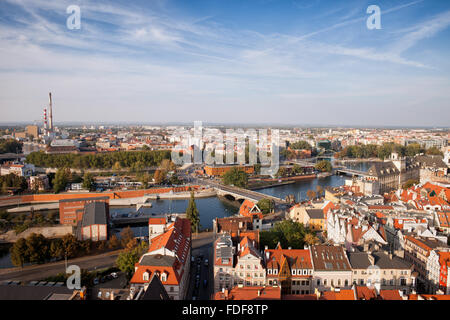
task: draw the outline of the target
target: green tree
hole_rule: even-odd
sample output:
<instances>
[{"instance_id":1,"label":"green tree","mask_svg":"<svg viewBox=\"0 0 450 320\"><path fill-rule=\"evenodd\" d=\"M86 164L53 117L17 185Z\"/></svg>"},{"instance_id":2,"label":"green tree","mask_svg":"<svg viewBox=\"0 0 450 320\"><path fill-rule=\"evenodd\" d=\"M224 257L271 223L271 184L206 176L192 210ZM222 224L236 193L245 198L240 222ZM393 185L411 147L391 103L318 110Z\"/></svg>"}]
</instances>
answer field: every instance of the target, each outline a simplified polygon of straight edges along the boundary
<instances>
[{"instance_id":1,"label":"green tree","mask_svg":"<svg viewBox=\"0 0 450 320\"><path fill-rule=\"evenodd\" d=\"M232 168L232 169L228 171L222 176L222 180L224 184L229 185L233 185L237 187L243 188L247 188L248 186L248 174L242 170L240 170L236 168Z\"/></svg>"},{"instance_id":2,"label":"green tree","mask_svg":"<svg viewBox=\"0 0 450 320\"><path fill-rule=\"evenodd\" d=\"M270 249L274 249L279 242L283 248L293 247L291 248L296 249L303 249L305 243L304 238L308 231L303 224L289 220L283 220L283 221L276 223L272 229L268 231L264 231L260 232L260 243L262 248L267 245Z\"/></svg>"},{"instance_id":3,"label":"green tree","mask_svg":"<svg viewBox=\"0 0 450 320\"><path fill-rule=\"evenodd\" d=\"M190 199L186 211L186 215L189 220L190 220L191 224L191 228L192 232L198 232L200 227L200 221L199 212L197 208L193 191L191 191Z\"/></svg>"},{"instance_id":4,"label":"green tree","mask_svg":"<svg viewBox=\"0 0 450 320\"><path fill-rule=\"evenodd\" d=\"M426 150L426 152L427 155L438 155L443 156L443 154L441 150L440 150L436 147L432 147Z\"/></svg>"},{"instance_id":5,"label":"green tree","mask_svg":"<svg viewBox=\"0 0 450 320\"><path fill-rule=\"evenodd\" d=\"M13 139L0 139L0 154L7 153L22 153L23 142L19 142Z\"/></svg>"},{"instance_id":6,"label":"green tree","mask_svg":"<svg viewBox=\"0 0 450 320\"><path fill-rule=\"evenodd\" d=\"M330 162L331 161L325 160L321 160L323 161L319 161L315 166L316 169L322 172L331 172L332 170L332 166Z\"/></svg>"},{"instance_id":7,"label":"green tree","mask_svg":"<svg viewBox=\"0 0 450 320\"><path fill-rule=\"evenodd\" d=\"M62 168L64 169L58 169L55 175L55 177L53 181L53 188L55 193L60 193L58 192L64 191L68 183L70 182L71 178L71 173L70 169L66 168Z\"/></svg>"},{"instance_id":8,"label":"green tree","mask_svg":"<svg viewBox=\"0 0 450 320\"><path fill-rule=\"evenodd\" d=\"M300 150L306 149L307 150L312 150L312 147L308 142L304 141L298 141L289 145L289 146L291 149Z\"/></svg>"},{"instance_id":9,"label":"green tree","mask_svg":"<svg viewBox=\"0 0 450 320\"><path fill-rule=\"evenodd\" d=\"M19 238L14 244L11 248L10 250L11 256L11 261L15 266L19 266L22 267L25 263L29 262L29 258L27 254L27 249L28 249L26 240L23 238Z\"/></svg>"},{"instance_id":10,"label":"green tree","mask_svg":"<svg viewBox=\"0 0 450 320\"><path fill-rule=\"evenodd\" d=\"M66 234L66 235L62 237L62 243L61 243L64 256L68 258L72 258L77 256L80 250L80 244L76 237L74 235L70 234Z\"/></svg>"},{"instance_id":11,"label":"green tree","mask_svg":"<svg viewBox=\"0 0 450 320\"><path fill-rule=\"evenodd\" d=\"M148 246L147 242L142 242L140 245L132 249L125 250L124 252L120 253L116 261L116 265L121 271L125 273L128 279L132 279L131 278L135 270L135 265L139 260L142 255L148 250Z\"/></svg>"},{"instance_id":12,"label":"green tree","mask_svg":"<svg viewBox=\"0 0 450 320\"><path fill-rule=\"evenodd\" d=\"M64 252L61 239L53 239L55 240L51 241L50 248L50 255L51 257L56 259L60 259L64 256Z\"/></svg>"},{"instance_id":13,"label":"green tree","mask_svg":"<svg viewBox=\"0 0 450 320\"><path fill-rule=\"evenodd\" d=\"M83 188L88 190L90 191L94 191L95 189L94 179L93 175L89 172L86 172L83 177L83 181L82 186Z\"/></svg>"},{"instance_id":14,"label":"green tree","mask_svg":"<svg viewBox=\"0 0 450 320\"><path fill-rule=\"evenodd\" d=\"M26 242L27 247L26 252L26 256L29 257L29 262L41 264L48 260L50 256L49 242L44 236L40 234L33 233L27 237Z\"/></svg>"},{"instance_id":15,"label":"green tree","mask_svg":"<svg viewBox=\"0 0 450 320\"><path fill-rule=\"evenodd\" d=\"M267 214L271 212L274 208L274 201L265 198L258 201L257 205L263 214Z\"/></svg>"}]
</instances>

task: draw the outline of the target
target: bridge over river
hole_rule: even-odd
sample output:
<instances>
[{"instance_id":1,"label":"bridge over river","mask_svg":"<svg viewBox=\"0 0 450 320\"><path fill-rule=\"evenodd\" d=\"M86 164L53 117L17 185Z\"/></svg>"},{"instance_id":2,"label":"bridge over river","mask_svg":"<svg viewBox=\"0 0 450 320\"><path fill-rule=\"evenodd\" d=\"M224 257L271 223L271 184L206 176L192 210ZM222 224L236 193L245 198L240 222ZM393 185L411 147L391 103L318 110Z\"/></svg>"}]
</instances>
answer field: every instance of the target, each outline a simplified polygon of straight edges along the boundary
<instances>
[{"instance_id":1,"label":"bridge over river","mask_svg":"<svg viewBox=\"0 0 450 320\"><path fill-rule=\"evenodd\" d=\"M263 199L267 199L272 200L277 204L287 204L287 201L283 199L258 192L233 186L223 185L214 181L210 180L203 179L197 178L197 183L200 184L212 186L216 191L217 195L241 202L245 200L249 200L255 203Z\"/></svg>"}]
</instances>

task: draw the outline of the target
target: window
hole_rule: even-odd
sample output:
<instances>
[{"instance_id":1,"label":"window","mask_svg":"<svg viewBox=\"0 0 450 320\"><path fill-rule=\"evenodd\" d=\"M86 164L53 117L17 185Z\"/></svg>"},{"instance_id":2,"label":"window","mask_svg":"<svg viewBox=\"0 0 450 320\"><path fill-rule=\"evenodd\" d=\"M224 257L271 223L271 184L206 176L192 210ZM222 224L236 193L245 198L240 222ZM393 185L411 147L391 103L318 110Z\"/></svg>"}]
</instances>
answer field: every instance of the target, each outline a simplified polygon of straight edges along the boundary
<instances>
[{"instance_id":1,"label":"window","mask_svg":"<svg viewBox=\"0 0 450 320\"><path fill-rule=\"evenodd\" d=\"M321 282L319 278L317 281L317 286L320 286Z\"/></svg>"},{"instance_id":2,"label":"window","mask_svg":"<svg viewBox=\"0 0 450 320\"><path fill-rule=\"evenodd\" d=\"M144 272L143 275L143 281L148 281L149 279L149 273L148 272Z\"/></svg>"},{"instance_id":3,"label":"window","mask_svg":"<svg viewBox=\"0 0 450 320\"><path fill-rule=\"evenodd\" d=\"M292 271L292 275L296 275L296 270L294 268Z\"/></svg>"}]
</instances>

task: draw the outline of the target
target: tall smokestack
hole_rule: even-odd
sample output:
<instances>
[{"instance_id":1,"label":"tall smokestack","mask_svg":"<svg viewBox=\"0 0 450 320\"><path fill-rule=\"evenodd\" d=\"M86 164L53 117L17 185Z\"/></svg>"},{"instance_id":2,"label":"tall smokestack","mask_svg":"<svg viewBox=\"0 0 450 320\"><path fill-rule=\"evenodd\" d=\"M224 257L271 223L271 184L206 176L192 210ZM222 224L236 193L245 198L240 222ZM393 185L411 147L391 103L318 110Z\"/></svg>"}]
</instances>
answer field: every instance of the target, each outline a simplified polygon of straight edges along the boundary
<instances>
[{"instance_id":1,"label":"tall smokestack","mask_svg":"<svg viewBox=\"0 0 450 320\"><path fill-rule=\"evenodd\" d=\"M51 92L49 92L49 130L52 131L53 131L53 126L52 109L52 99Z\"/></svg>"},{"instance_id":2,"label":"tall smokestack","mask_svg":"<svg viewBox=\"0 0 450 320\"><path fill-rule=\"evenodd\" d=\"M47 121L47 110L48 109L44 108L44 130L46 134L48 128Z\"/></svg>"}]
</instances>

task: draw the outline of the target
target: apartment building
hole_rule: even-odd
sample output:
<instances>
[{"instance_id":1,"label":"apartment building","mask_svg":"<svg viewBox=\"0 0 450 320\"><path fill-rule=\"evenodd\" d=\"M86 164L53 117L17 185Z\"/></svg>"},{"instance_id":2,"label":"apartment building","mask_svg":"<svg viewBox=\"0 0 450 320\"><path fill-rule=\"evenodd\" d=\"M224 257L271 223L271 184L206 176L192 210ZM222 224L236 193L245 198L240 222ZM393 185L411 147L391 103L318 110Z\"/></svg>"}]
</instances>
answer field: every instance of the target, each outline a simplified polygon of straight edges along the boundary
<instances>
[{"instance_id":1,"label":"apartment building","mask_svg":"<svg viewBox=\"0 0 450 320\"><path fill-rule=\"evenodd\" d=\"M332 288L350 289L352 282L352 270L348 259L343 247L339 246L315 245L310 247L312 261L314 270L313 279L313 286L320 291L326 291Z\"/></svg>"},{"instance_id":2,"label":"apartment building","mask_svg":"<svg viewBox=\"0 0 450 320\"><path fill-rule=\"evenodd\" d=\"M352 268L352 284L360 286L378 286L379 289L388 290L400 290L405 294L409 294L415 286L415 282L416 274L412 263L405 260L399 257L382 251L376 252L349 252L348 255L349 261Z\"/></svg>"},{"instance_id":3,"label":"apartment building","mask_svg":"<svg viewBox=\"0 0 450 320\"><path fill-rule=\"evenodd\" d=\"M164 232L150 239L149 250L139 260L135 267L135 272L130 281L131 286L135 291L146 290L150 282L154 275L159 278L171 300L181 300L185 299L189 283L190 262L191 256L191 225L188 219L177 217L174 222L169 224Z\"/></svg>"}]
</instances>

